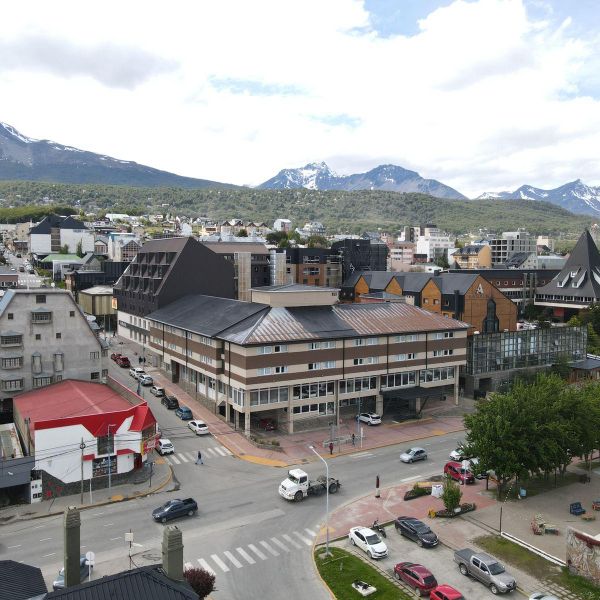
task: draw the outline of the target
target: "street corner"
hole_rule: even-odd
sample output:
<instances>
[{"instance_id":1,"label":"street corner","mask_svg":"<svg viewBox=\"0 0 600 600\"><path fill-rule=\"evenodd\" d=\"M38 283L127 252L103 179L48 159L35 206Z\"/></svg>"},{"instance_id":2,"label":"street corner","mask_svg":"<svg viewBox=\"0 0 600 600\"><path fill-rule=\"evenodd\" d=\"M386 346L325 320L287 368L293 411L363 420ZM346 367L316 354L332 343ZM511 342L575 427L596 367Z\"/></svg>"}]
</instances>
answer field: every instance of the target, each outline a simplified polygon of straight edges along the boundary
<instances>
[{"instance_id":1,"label":"street corner","mask_svg":"<svg viewBox=\"0 0 600 600\"><path fill-rule=\"evenodd\" d=\"M284 461L257 456L245 454L243 455L239 455L240 459L256 464L265 466L281 468L286 468L288 465L288 463Z\"/></svg>"},{"instance_id":2,"label":"street corner","mask_svg":"<svg viewBox=\"0 0 600 600\"><path fill-rule=\"evenodd\" d=\"M166 460L162 457L158 457L153 461L157 464L161 465L166 464Z\"/></svg>"}]
</instances>

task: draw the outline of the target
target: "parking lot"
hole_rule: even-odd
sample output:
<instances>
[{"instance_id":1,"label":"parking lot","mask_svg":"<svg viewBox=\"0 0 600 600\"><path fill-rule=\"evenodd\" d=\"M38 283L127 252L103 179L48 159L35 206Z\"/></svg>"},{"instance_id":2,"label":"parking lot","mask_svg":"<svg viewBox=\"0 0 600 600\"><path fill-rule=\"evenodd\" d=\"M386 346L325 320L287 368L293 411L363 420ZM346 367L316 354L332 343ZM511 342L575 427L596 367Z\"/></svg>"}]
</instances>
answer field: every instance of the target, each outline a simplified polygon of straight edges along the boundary
<instances>
[{"instance_id":1,"label":"parking lot","mask_svg":"<svg viewBox=\"0 0 600 600\"><path fill-rule=\"evenodd\" d=\"M442 544L430 549L420 547L415 543L399 535L392 525L386 528L387 538L383 539L388 548L389 554L388 558L376 560L372 560L362 551L352 546L347 538L334 542L336 546L355 553L367 562L373 563L392 577L394 568L397 563L408 561L423 565L436 577L438 584L448 584L461 592L466 600L476 600L496 597L480 583L468 577L461 575L456 564L453 559L453 551ZM520 592L512 592L511 597L521 598Z\"/></svg>"}]
</instances>

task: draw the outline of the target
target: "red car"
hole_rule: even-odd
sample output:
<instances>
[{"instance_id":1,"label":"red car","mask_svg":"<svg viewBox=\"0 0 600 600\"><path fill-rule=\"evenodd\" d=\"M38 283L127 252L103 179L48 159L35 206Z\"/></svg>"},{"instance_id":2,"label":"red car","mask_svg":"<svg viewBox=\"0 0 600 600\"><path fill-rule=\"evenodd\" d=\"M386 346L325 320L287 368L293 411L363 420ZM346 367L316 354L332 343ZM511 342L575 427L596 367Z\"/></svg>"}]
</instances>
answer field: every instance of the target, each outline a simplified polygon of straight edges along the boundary
<instances>
[{"instance_id":1,"label":"red car","mask_svg":"<svg viewBox=\"0 0 600 600\"><path fill-rule=\"evenodd\" d=\"M430 600L464 600L463 595L453 587L444 584L439 586L431 592L430 596Z\"/></svg>"},{"instance_id":2,"label":"red car","mask_svg":"<svg viewBox=\"0 0 600 600\"><path fill-rule=\"evenodd\" d=\"M123 368L129 368L131 365L129 359L125 356L120 355L116 360L117 365Z\"/></svg>"},{"instance_id":3,"label":"red car","mask_svg":"<svg viewBox=\"0 0 600 600\"><path fill-rule=\"evenodd\" d=\"M394 575L396 579L403 581L413 588L417 592L422 596L426 596L430 592L437 586L437 581L431 572L422 565L409 562L403 562L395 565L394 570Z\"/></svg>"},{"instance_id":4,"label":"red car","mask_svg":"<svg viewBox=\"0 0 600 600\"><path fill-rule=\"evenodd\" d=\"M112 353L110 356L111 359L116 362L122 355L119 353Z\"/></svg>"},{"instance_id":5,"label":"red car","mask_svg":"<svg viewBox=\"0 0 600 600\"><path fill-rule=\"evenodd\" d=\"M444 470L444 474L449 475L453 479L462 483L471 484L475 483L475 478L472 472L468 470L463 469L461 463L456 461L451 461L445 464Z\"/></svg>"},{"instance_id":6,"label":"red car","mask_svg":"<svg viewBox=\"0 0 600 600\"><path fill-rule=\"evenodd\" d=\"M276 424L274 420L275 419L268 418L264 418L260 420L258 424L260 429L262 429L266 431L274 431L276 428Z\"/></svg>"}]
</instances>

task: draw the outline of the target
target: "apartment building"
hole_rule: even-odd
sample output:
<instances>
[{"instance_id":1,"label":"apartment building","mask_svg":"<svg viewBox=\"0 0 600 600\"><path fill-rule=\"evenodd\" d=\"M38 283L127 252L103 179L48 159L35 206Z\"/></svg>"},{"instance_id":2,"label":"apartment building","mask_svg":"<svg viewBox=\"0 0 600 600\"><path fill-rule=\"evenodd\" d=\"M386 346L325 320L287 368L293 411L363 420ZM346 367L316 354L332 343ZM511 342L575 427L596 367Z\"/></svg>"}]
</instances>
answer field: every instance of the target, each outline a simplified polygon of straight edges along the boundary
<instances>
[{"instance_id":1,"label":"apartment building","mask_svg":"<svg viewBox=\"0 0 600 600\"><path fill-rule=\"evenodd\" d=\"M460 269L468 269L491 268L492 264L491 255L491 249L489 245L483 244L472 244L456 250L452 255L452 259Z\"/></svg>"},{"instance_id":2,"label":"apartment building","mask_svg":"<svg viewBox=\"0 0 600 600\"><path fill-rule=\"evenodd\" d=\"M342 281L345 281L350 275L356 271L368 270L377 271L385 271L387 267L388 248L386 244L366 239L362 239L346 238L346 239L334 242L331 246L332 253L336 253L341 257L342 265Z\"/></svg>"},{"instance_id":3,"label":"apartment building","mask_svg":"<svg viewBox=\"0 0 600 600\"><path fill-rule=\"evenodd\" d=\"M292 293L288 293L283 307L278 290L273 289L261 294L273 304L243 302L204 296L187 296L148 315L151 348L160 358L160 366L177 383L227 421L249 434L260 418L273 418L282 430L292 432L340 422L340 417L352 419L357 412L371 410L380 413L416 414L428 397L458 396L458 370L465 362L468 324L404 304L373 304L297 306ZM304 285L300 295L305 303L307 289Z\"/></svg>"},{"instance_id":4,"label":"apartment building","mask_svg":"<svg viewBox=\"0 0 600 600\"><path fill-rule=\"evenodd\" d=\"M308 285L331 287L341 287L342 279L342 258L338 252L324 248L295 248L280 249L285 253L286 269L286 274L291 282Z\"/></svg>"},{"instance_id":5,"label":"apartment building","mask_svg":"<svg viewBox=\"0 0 600 600\"><path fill-rule=\"evenodd\" d=\"M100 382L107 374L106 352L70 293L60 289L44 289L30 290L21 289L6 291L0 302L0 414L12 412L12 399L16 394L45 386L64 379L75 379Z\"/></svg>"},{"instance_id":6,"label":"apartment building","mask_svg":"<svg viewBox=\"0 0 600 600\"><path fill-rule=\"evenodd\" d=\"M400 241L398 242L394 242L389 248L389 271L408 271L414 263L416 246L415 243L408 241Z\"/></svg>"},{"instance_id":7,"label":"apartment building","mask_svg":"<svg viewBox=\"0 0 600 600\"><path fill-rule=\"evenodd\" d=\"M117 304L118 334L127 339L146 345L149 332L146 315L188 294L202 293L230 298L234 298L234 267L231 262L213 252L205 245L190 237L152 239L145 243L114 286L114 298Z\"/></svg>"},{"instance_id":8,"label":"apartment building","mask_svg":"<svg viewBox=\"0 0 600 600\"><path fill-rule=\"evenodd\" d=\"M502 233L501 237L489 240L492 256L492 265L497 266L504 265L515 253L537 253L537 239L524 230L520 229L514 232L506 232Z\"/></svg>"},{"instance_id":9,"label":"apartment building","mask_svg":"<svg viewBox=\"0 0 600 600\"><path fill-rule=\"evenodd\" d=\"M71 216L62 216L51 214L43 218L41 222L29 229L29 250L32 254L45 255L60 252L65 245L68 253L76 253L80 242L82 253L94 252L94 232L77 219Z\"/></svg>"}]
</instances>

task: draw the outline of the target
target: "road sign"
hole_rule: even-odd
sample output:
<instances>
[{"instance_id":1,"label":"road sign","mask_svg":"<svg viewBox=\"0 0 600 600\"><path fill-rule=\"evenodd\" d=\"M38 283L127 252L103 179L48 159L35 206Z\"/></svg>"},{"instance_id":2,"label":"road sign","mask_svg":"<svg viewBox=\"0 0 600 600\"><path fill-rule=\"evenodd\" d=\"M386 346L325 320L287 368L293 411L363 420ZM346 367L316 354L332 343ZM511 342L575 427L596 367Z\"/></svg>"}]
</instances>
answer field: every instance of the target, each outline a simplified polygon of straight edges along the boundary
<instances>
[{"instance_id":1,"label":"road sign","mask_svg":"<svg viewBox=\"0 0 600 600\"><path fill-rule=\"evenodd\" d=\"M95 553L91 551L88 551L85 556L87 565L92 566L94 566L95 557Z\"/></svg>"}]
</instances>

